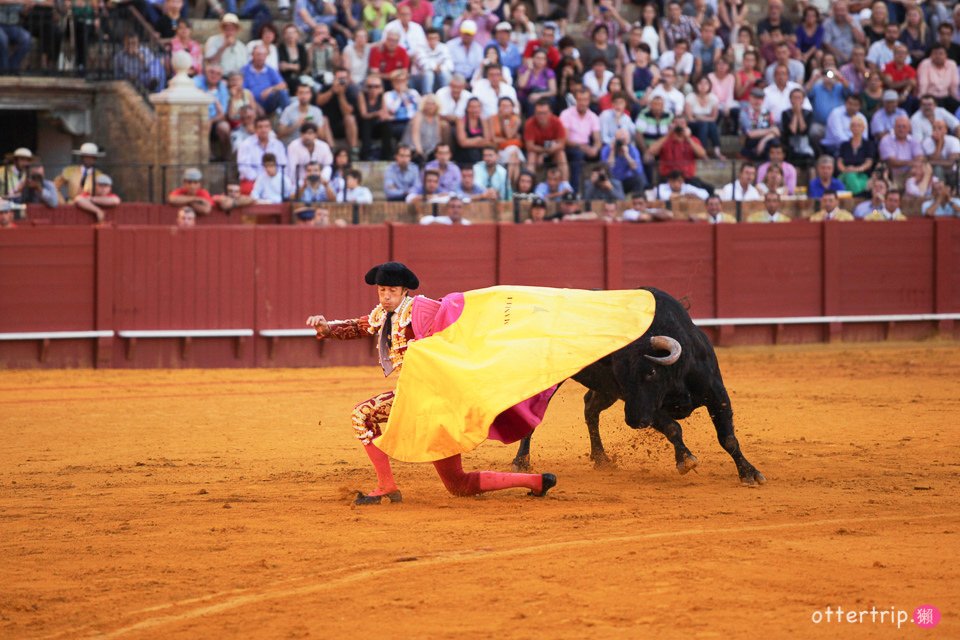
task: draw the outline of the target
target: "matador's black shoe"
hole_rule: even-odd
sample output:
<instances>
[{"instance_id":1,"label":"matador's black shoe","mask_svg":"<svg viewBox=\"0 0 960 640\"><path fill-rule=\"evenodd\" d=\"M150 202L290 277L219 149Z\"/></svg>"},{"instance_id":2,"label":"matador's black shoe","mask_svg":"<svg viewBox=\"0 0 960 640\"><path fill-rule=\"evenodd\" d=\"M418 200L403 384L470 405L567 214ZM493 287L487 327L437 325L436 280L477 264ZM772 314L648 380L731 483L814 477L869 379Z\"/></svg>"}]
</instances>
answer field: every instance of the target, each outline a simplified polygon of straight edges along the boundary
<instances>
[{"instance_id":1,"label":"matador's black shoe","mask_svg":"<svg viewBox=\"0 0 960 640\"><path fill-rule=\"evenodd\" d=\"M531 491L529 495L537 497L541 497L545 496L547 492L557 484L557 479L556 475L549 473L541 474L542 480L542 486L540 492Z\"/></svg>"},{"instance_id":2,"label":"matador's black shoe","mask_svg":"<svg viewBox=\"0 0 960 640\"><path fill-rule=\"evenodd\" d=\"M398 490L395 491L381 495L368 495L358 492L354 502L355 505L368 505L381 504L384 497L388 498L390 503L402 503L402 493Z\"/></svg>"}]
</instances>

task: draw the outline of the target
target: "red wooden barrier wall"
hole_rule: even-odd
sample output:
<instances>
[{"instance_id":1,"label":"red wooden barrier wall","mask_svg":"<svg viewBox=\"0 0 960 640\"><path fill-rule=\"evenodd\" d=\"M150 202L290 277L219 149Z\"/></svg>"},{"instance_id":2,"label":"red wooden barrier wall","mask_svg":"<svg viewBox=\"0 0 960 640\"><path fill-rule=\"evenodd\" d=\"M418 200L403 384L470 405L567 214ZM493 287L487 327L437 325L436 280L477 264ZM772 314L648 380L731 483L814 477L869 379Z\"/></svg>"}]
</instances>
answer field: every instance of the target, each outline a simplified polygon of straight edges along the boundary
<instances>
[{"instance_id":1,"label":"red wooden barrier wall","mask_svg":"<svg viewBox=\"0 0 960 640\"><path fill-rule=\"evenodd\" d=\"M361 281L370 265L393 258L411 264L422 278L424 295L434 296L501 283L586 288L656 286L687 300L694 318L765 317L960 312L960 221L918 220L895 224L694 225L681 223L654 225L477 225L463 229L391 225L312 229L283 226L215 226L184 230L153 226L17 228L0 234L0 332L59 330L303 329L306 316L318 312L335 319L360 315L372 308L376 296ZM62 366L170 367L193 366L325 366L375 363L371 342L321 344L309 337L271 339L258 336L252 339L221 338L51 341L46 362L38 363L39 343L0 341L0 365L7 367ZM958 322L930 323L758 326L710 330L724 344L914 338L940 331L954 336Z\"/></svg>"}]
</instances>

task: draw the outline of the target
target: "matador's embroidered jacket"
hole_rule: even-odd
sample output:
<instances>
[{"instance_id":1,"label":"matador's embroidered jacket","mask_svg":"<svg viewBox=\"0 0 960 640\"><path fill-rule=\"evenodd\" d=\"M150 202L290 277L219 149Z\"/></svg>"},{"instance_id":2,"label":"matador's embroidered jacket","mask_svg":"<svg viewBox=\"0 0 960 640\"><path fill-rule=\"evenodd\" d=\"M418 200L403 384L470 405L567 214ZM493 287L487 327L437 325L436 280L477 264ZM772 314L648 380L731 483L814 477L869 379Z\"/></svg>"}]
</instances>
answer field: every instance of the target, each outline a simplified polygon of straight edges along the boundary
<instances>
[{"instance_id":1,"label":"matador's embroidered jacket","mask_svg":"<svg viewBox=\"0 0 960 640\"><path fill-rule=\"evenodd\" d=\"M369 335L377 335L379 357L385 376L389 376L393 371L401 369L407 345L415 339L411 322L414 297L406 296L394 312L388 314L379 303L367 316L354 319L329 322L330 332L329 336L342 340L356 339ZM318 340L326 337L318 334Z\"/></svg>"}]
</instances>

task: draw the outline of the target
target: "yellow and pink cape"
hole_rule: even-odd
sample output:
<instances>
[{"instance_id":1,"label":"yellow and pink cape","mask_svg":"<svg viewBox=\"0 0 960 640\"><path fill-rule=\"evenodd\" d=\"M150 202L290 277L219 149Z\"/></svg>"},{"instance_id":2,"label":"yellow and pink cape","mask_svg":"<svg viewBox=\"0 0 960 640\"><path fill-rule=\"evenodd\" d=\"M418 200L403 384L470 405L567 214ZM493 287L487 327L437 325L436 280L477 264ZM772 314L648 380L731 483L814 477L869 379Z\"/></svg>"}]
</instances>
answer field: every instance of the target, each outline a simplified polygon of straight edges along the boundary
<instances>
[{"instance_id":1,"label":"yellow and pink cape","mask_svg":"<svg viewBox=\"0 0 960 640\"><path fill-rule=\"evenodd\" d=\"M410 462L430 462L470 451L490 437L509 443L529 434L540 420L555 386L590 364L632 342L646 332L653 320L656 301L646 290L592 291L535 287L499 286L444 297L427 333L408 347L387 426L375 444L393 458Z\"/></svg>"}]
</instances>

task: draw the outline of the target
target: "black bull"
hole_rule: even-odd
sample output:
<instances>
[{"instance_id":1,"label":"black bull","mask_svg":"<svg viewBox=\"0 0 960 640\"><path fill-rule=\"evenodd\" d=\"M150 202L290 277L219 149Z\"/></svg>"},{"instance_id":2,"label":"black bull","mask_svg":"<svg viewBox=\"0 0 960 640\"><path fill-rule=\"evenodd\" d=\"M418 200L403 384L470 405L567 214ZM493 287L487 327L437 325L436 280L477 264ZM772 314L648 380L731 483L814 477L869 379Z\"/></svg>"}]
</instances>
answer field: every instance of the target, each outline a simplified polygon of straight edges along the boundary
<instances>
[{"instance_id":1,"label":"black bull","mask_svg":"<svg viewBox=\"0 0 960 640\"><path fill-rule=\"evenodd\" d=\"M572 378L586 387L584 414L591 442L591 458L598 466L609 463L599 433L599 415L621 398L625 403L625 422L632 428L652 427L663 434L674 447L677 468L681 475L696 467L699 462L683 442L681 425L676 421L686 418L700 406L706 406L714 424L719 442L735 462L741 482L747 485L764 484L765 478L743 455L734 431L733 413L714 350L708 338L692 321L683 305L670 295L653 288L645 288L654 295L656 302L655 316L649 329L641 338L581 370ZM530 436L522 441L514 462L515 470L529 469ZM673 350L669 356L663 356L663 350Z\"/></svg>"}]
</instances>

